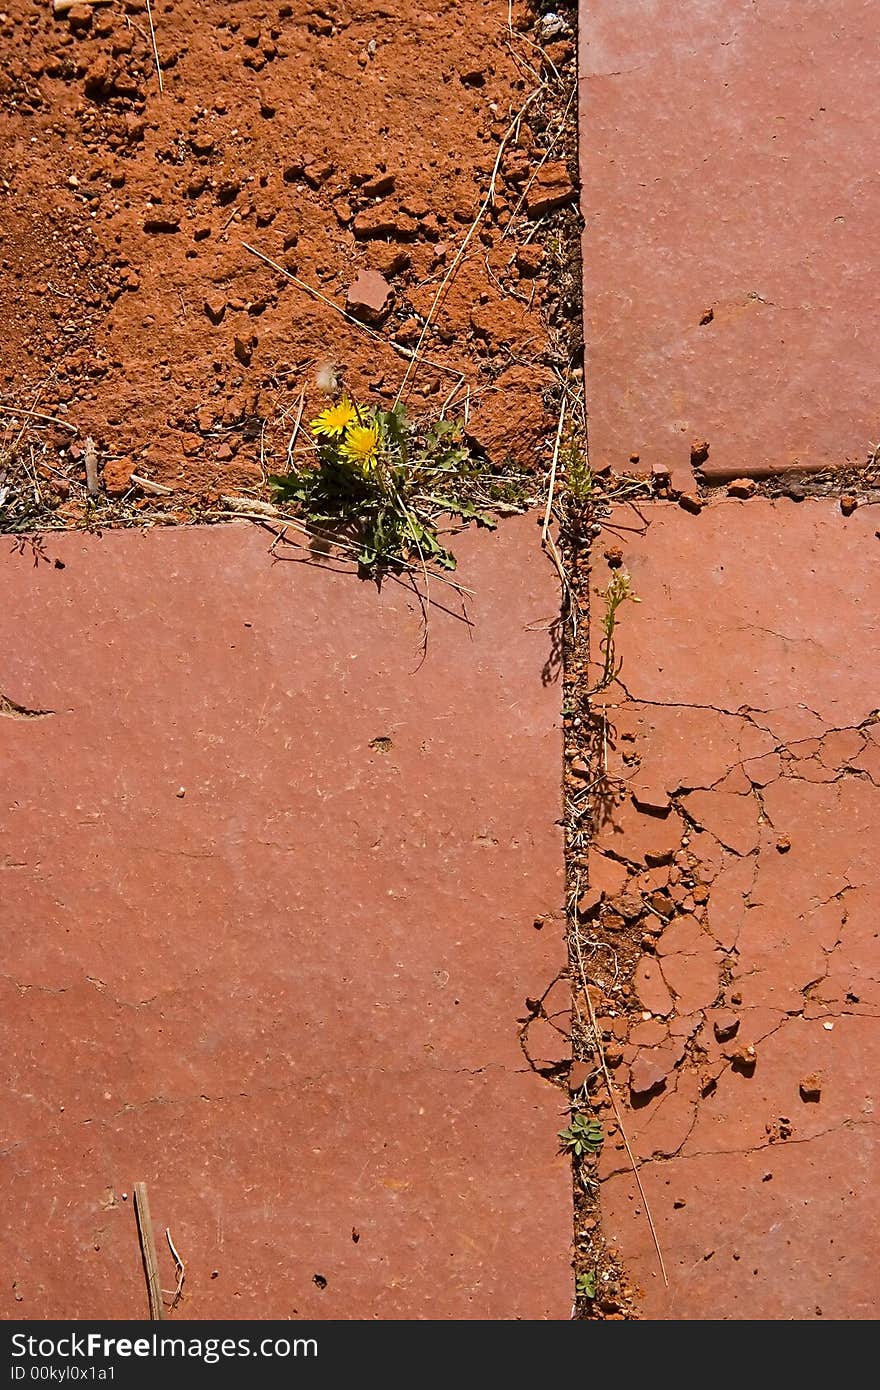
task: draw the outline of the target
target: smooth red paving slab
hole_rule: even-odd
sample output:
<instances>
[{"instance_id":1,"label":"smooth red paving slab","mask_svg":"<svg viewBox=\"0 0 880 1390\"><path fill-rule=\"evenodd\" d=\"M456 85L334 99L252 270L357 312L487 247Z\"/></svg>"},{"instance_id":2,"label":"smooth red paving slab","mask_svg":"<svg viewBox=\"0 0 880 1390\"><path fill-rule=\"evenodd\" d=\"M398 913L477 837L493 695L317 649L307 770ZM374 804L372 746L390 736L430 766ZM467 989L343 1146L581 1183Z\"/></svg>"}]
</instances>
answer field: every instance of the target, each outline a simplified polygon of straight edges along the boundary
<instances>
[{"instance_id":1,"label":"smooth red paving slab","mask_svg":"<svg viewBox=\"0 0 880 1390\"><path fill-rule=\"evenodd\" d=\"M864 95L880 62L880 7L872 0L658 0L593 0L580 6L580 153L583 184L586 376L591 461L619 469L671 467L686 481L692 445L710 445L703 474L718 477L863 463L878 432L876 405L880 376L874 342L880 309L880 188L875 115Z\"/></svg>"},{"instance_id":2,"label":"smooth red paving slab","mask_svg":"<svg viewBox=\"0 0 880 1390\"><path fill-rule=\"evenodd\" d=\"M629 1105L626 1120L670 1276L665 1290L639 1196L620 1145L602 1151L605 1231L644 1293L643 1315L663 1319L870 1319L880 1312L876 1267L880 1214L875 1081L880 1065L880 960L877 907L880 879L880 722L877 661L880 598L880 508L866 505L845 519L834 501L756 501L713 504L696 517L669 503L650 507L645 535L625 534L625 561L641 603L623 610L616 640L625 689L607 697L609 768L623 799L605 814L593 847L597 865L623 859L633 867L629 890L644 893L644 954L634 981L651 1029L631 1030L614 1077ZM659 826L670 827L668 856L653 858ZM615 519L632 525L635 513L621 510Z\"/></svg>"},{"instance_id":3,"label":"smooth red paving slab","mask_svg":"<svg viewBox=\"0 0 880 1390\"><path fill-rule=\"evenodd\" d=\"M559 698L546 626L559 602L531 517L456 542L473 628L434 608L427 659L419 666L420 610L406 585L375 587L315 565L271 562L265 531L244 526L48 537L46 553L64 569L3 547L2 694L43 717L1 717L0 830L4 939L2 1027L8 1079L3 1104L4 1316L20 1318L143 1317L147 1304L131 1200L133 1182L147 1181L166 1290L175 1285L165 1226L188 1267L183 1315L198 1318L568 1318L572 1301L570 1167L557 1151L564 1095L530 1068L518 1035L527 997L540 997L564 967ZM433 595L457 608L457 595L435 582ZM556 1031L556 1062L568 1045Z\"/></svg>"}]
</instances>

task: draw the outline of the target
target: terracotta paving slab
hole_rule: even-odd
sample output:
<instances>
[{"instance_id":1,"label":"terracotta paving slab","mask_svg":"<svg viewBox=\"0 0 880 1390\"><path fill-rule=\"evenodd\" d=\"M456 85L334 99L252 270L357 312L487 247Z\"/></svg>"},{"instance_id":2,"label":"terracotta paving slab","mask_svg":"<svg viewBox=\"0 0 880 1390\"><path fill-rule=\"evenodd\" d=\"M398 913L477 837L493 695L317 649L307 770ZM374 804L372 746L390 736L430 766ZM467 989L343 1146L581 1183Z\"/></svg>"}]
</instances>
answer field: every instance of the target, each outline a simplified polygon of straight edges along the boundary
<instances>
[{"instance_id":1,"label":"terracotta paving slab","mask_svg":"<svg viewBox=\"0 0 880 1390\"><path fill-rule=\"evenodd\" d=\"M864 0L706 0L682 5L670 0L584 0L580 7L580 152L583 183L586 373L591 455L594 466L630 468L633 454L647 471L656 464L687 472L692 445L709 443L704 474L718 477L863 463L877 434L878 357L872 347L880 306L880 204L874 112L863 95L880 60L880 7Z\"/></svg>"},{"instance_id":2,"label":"terracotta paving slab","mask_svg":"<svg viewBox=\"0 0 880 1390\"><path fill-rule=\"evenodd\" d=\"M833 501L755 501L713 504L697 517L662 502L649 509L645 535L626 534L625 561L641 604L628 607L617 636L627 696L609 698L609 772L622 783L622 801L607 810L595 841L596 863L625 861L653 909L642 917L644 953L634 977L645 1016L616 1054L618 1084L630 1100L627 1122L669 1271L670 1287L664 1290L644 1213L620 1148L605 1145L602 1199L606 1229L644 1293L643 1314L660 1319L869 1319L880 1311L876 1264L880 1217L875 1080L880 1064L880 962L877 909L880 880L880 721L877 672L877 615L880 610L880 508L866 505L846 519Z\"/></svg>"},{"instance_id":3,"label":"terracotta paving slab","mask_svg":"<svg viewBox=\"0 0 880 1390\"><path fill-rule=\"evenodd\" d=\"M4 1316L16 1318L145 1316L146 1302L130 1196L135 1179L148 1182L156 1230L168 1227L187 1264L187 1317L568 1318L571 1305L571 1170L556 1152L562 1094L531 1069L518 1039L527 996L539 998L563 968L559 686L546 665L557 594L530 517L458 541L461 581L474 589L471 629L435 608L427 658L419 667L419 608L402 584L376 589L315 565L271 563L265 532L245 526L49 537L50 564L3 547L2 695L43 717L0 717L0 858L4 935L2 1025L8 1080L3 1103ZM567 1052L563 1004L554 1004L556 1061ZM162 1250L163 1282L173 1288L173 1265Z\"/></svg>"}]
</instances>

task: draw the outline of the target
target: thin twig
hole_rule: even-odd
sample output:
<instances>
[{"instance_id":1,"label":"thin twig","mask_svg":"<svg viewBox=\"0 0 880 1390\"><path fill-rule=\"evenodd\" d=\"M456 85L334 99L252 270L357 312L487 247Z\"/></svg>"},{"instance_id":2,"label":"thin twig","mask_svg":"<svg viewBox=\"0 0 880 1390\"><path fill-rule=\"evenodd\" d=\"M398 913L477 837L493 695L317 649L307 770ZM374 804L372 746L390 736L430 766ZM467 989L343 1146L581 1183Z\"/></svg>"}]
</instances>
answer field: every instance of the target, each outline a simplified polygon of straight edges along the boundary
<instances>
[{"instance_id":1,"label":"thin twig","mask_svg":"<svg viewBox=\"0 0 880 1390\"><path fill-rule=\"evenodd\" d=\"M573 923L572 933L578 961L580 979L587 1005L593 1037L593 1043L598 1056L608 1095L638 1189L657 1255L664 1284L668 1288L669 1282L662 1252L648 1201L641 1180L638 1165L634 1155L621 1117L603 1047L584 965L577 925ZM580 874L576 879L576 901L580 894Z\"/></svg>"},{"instance_id":2,"label":"thin twig","mask_svg":"<svg viewBox=\"0 0 880 1390\"><path fill-rule=\"evenodd\" d=\"M159 495L164 495L168 496L173 495L173 489L137 474L133 473L130 476L129 481L147 492Z\"/></svg>"},{"instance_id":3,"label":"thin twig","mask_svg":"<svg viewBox=\"0 0 880 1390\"><path fill-rule=\"evenodd\" d=\"M69 422L51 415L31 409L9 406L0 404L0 414L12 416L21 415L38 419L61 426L69 430L74 434L79 433L78 428Z\"/></svg>"},{"instance_id":4,"label":"thin twig","mask_svg":"<svg viewBox=\"0 0 880 1390\"><path fill-rule=\"evenodd\" d=\"M542 529L542 543L546 545L551 517L559 455L567 403L567 397L563 394L554 446L549 482L547 499Z\"/></svg>"},{"instance_id":5,"label":"thin twig","mask_svg":"<svg viewBox=\"0 0 880 1390\"><path fill-rule=\"evenodd\" d=\"M568 116L574 97L578 91L575 85L566 105L559 129L544 151L541 159L532 171L510 216L510 220L502 231L500 240L504 240L515 225L515 221L525 201L532 186L541 170L547 162L560 138L568 129Z\"/></svg>"},{"instance_id":6,"label":"thin twig","mask_svg":"<svg viewBox=\"0 0 880 1390\"><path fill-rule=\"evenodd\" d=\"M164 91L162 75L152 14L150 0L146 0L146 7L154 57L160 93Z\"/></svg>"},{"instance_id":7,"label":"thin twig","mask_svg":"<svg viewBox=\"0 0 880 1390\"><path fill-rule=\"evenodd\" d=\"M291 435L287 445L286 456L288 473L294 469L294 450L304 411L305 399L305 385L301 389L298 407L298 411Z\"/></svg>"},{"instance_id":8,"label":"thin twig","mask_svg":"<svg viewBox=\"0 0 880 1390\"><path fill-rule=\"evenodd\" d=\"M169 1228L165 1228L165 1236L178 1272L178 1278L177 1283L170 1306L171 1312L175 1309L181 1298L186 1275L185 1265L174 1245Z\"/></svg>"},{"instance_id":9,"label":"thin twig","mask_svg":"<svg viewBox=\"0 0 880 1390\"><path fill-rule=\"evenodd\" d=\"M457 270L474 235L482 220L494 201L496 183L504 150L509 139L518 128L524 113L545 87L547 83L542 83L528 97L507 129L500 142L486 195L477 214L439 286L421 330L419 338L395 399L395 405L399 403L420 355L423 344L431 325L433 318L449 284Z\"/></svg>"},{"instance_id":10,"label":"thin twig","mask_svg":"<svg viewBox=\"0 0 880 1390\"><path fill-rule=\"evenodd\" d=\"M162 1299L154 1234L149 1207L146 1184L142 1182L136 1182L133 1189L135 1214L147 1286L151 1320L164 1320L166 1315Z\"/></svg>"},{"instance_id":11,"label":"thin twig","mask_svg":"<svg viewBox=\"0 0 880 1390\"><path fill-rule=\"evenodd\" d=\"M98 472L98 460L97 447L93 438L90 436L85 439L83 458L85 467L87 491L90 497L96 497L100 491L100 486Z\"/></svg>"},{"instance_id":12,"label":"thin twig","mask_svg":"<svg viewBox=\"0 0 880 1390\"><path fill-rule=\"evenodd\" d=\"M313 298L324 304L333 310L351 325L406 359L411 361L415 357L417 350L412 350L387 338L345 311L336 302L295 275L277 262L249 244L241 241L241 247L288 279ZM462 376L460 371L425 357L424 361L435 369L457 377Z\"/></svg>"}]
</instances>

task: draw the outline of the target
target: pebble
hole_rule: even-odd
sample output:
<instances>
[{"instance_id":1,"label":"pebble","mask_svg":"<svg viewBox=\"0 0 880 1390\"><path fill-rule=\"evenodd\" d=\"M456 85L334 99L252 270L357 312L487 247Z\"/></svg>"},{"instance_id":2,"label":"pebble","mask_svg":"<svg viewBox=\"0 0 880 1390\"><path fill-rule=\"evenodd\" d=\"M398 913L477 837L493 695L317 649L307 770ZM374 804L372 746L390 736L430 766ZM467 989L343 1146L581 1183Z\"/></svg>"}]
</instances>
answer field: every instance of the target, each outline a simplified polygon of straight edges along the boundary
<instances>
[{"instance_id":1,"label":"pebble","mask_svg":"<svg viewBox=\"0 0 880 1390\"><path fill-rule=\"evenodd\" d=\"M547 164L538 172L531 185L525 199L526 212L529 217L535 219L543 217L568 203L574 196L574 189L569 176L567 166L564 161L556 161Z\"/></svg>"},{"instance_id":2,"label":"pebble","mask_svg":"<svg viewBox=\"0 0 880 1390\"><path fill-rule=\"evenodd\" d=\"M732 497L745 499L753 496L757 489L757 484L754 479L746 478L741 478L730 481L727 488L728 495Z\"/></svg>"},{"instance_id":3,"label":"pebble","mask_svg":"<svg viewBox=\"0 0 880 1390\"><path fill-rule=\"evenodd\" d=\"M219 296L208 296L204 302L204 311L211 322L215 325L219 325L224 317L226 310L226 300Z\"/></svg>"},{"instance_id":4,"label":"pebble","mask_svg":"<svg viewBox=\"0 0 880 1390\"><path fill-rule=\"evenodd\" d=\"M415 219L399 210L378 205L359 212L352 223L355 239L362 240L390 237L406 240L415 238L418 231L418 224Z\"/></svg>"},{"instance_id":5,"label":"pebble","mask_svg":"<svg viewBox=\"0 0 880 1390\"><path fill-rule=\"evenodd\" d=\"M822 1086L822 1077L821 1073L815 1072L803 1078L799 1084L799 1091L801 1098L804 1102L818 1102L821 1096Z\"/></svg>"},{"instance_id":6,"label":"pebble","mask_svg":"<svg viewBox=\"0 0 880 1390\"><path fill-rule=\"evenodd\" d=\"M691 514L697 515L702 511L703 503L701 499L695 494L686 492L679 495L678 502L679 506Z\"/></svg>"},{"instance_id":7,"label":"pebble","mask_svg":"<svg viewBox=\"0 0 880 1390\"><path fill-rule=\"evenodd\" d=\"M360 271L357 277L348 288L346 300L349 312L358 318L370 322L378 322L389 311L392 294L391 287L382 275L376 270L365 269Z\"/></svg>"},{"instance_id":8,"label":"pebble","mask_svg":"<svg viewBox=\"0 0 880 1390\"><path fill-rule=\"evenodd\" d=\"M532 278L540 272L545 256L543 248L532 244L528 244L518 248L515 254L515 265L520 275L525 278Z\"/></svg>"},{"instance_id":9,"label":"pebble","mask_svg":"<svg viewBox=\"0 0 880 1390\"><path fill-rule=\"evenodd\" d=\"M717 1042L726 1042L733 1038L739 1029L740 1023L739 1017L731 1012L719 1012L713 1020L713 1028Z\"/></svg>"}]
</instances>

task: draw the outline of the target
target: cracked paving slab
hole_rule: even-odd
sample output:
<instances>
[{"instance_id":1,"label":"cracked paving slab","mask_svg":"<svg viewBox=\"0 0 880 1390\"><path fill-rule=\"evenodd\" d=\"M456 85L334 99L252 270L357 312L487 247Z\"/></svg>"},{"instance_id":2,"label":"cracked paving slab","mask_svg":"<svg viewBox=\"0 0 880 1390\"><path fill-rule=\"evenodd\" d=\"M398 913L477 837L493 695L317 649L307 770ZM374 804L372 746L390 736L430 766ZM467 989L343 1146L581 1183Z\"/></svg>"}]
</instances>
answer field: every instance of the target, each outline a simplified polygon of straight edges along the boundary
<instances>
[{"instance_id":1,"label":"cracked paving slab","mask_svg":"<svg viewBox=\"0 0 880 1390\"><path fill-rule=\"evenodd\" d=\"M666 503L652 505L643 534L626 533L623 560L641 603L627 606L616 635L622 684L593 700L593 718L604 724L609 778L598 807L589 889L582 904L593 940L613 949L626 925L641 952L633 974L631 1011L624 1015L608 995L599 1023L670 1278L664 1289L642 1205L618 1134L612 1130L601 1159L603 1227L643 1292L643 1315L661 1319L864 1319L878 1316L878 1294L872 1267L880 1230L875 1080L880 1062L880 963L877 904L880 887L880 724L876 653L880 587L878 508L865 507L846 519L835 501L791 501L714 502L697 517Z\"/></svg>"},{"instance_id":2,"label":"cracked paving slab","mask_svg":"<svg viewBox=\"0 0 880 1390\"><path fill-rule=\"evenodd\" d=\"M9 1257L2 1307L14 1319L143 1317L146 1303L130 1194L135 1180L146 1180L157 1232L168 1226L187 1267L185 1315L196 1318L568 1318L571 1307L571 1175L556 1138L566 1101L530 1060L568 1052L559 777L561 747L559 686L548 676L548 620L559 607L551 568L534 543L534 519L520 518L489 535L463 534L456 543L472 628L438 605L432 610L427 658L420 664L421 615L411 589L388 582L381 591L319 565L272 562L265 533L249 526L54 536L46 543L63 570L16 552L3 555L3 696L19 711L54 711L52 718L0 720L0 883L5 907L1 1000L7 1075L0 1173Z\"/></svg>"}]
</instances>

